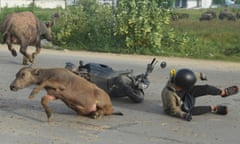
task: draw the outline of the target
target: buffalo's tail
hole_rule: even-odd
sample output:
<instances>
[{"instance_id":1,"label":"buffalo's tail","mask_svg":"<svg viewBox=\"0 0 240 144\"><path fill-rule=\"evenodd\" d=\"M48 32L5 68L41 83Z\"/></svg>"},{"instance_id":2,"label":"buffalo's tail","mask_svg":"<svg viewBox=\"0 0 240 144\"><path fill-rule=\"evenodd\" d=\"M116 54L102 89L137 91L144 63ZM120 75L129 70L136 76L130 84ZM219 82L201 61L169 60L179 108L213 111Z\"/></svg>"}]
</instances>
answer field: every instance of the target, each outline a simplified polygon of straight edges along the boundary
<instances>
[{"instance_id":1,"label":"buffalo's tail","mask_svg":"<svg viewBox=\"0 0 240 144\"><path fill-rule=\"evenodd\" d=\"M112 115L124 116L122 115L125 115L121 112L113 112Z\"/></svg>"},{"instance_id":2,"label":"buffalo's tail","mask_svg":"<svg viewBox=\"0 0 240 144\"><path fill-rule=\"evenodd\" d=\"M0 43L1 42L3 45L6 41L7 37L7 32L5 31L2 35Z\"/></svg>"},{"instance_id":3,"label":"buffalo's tail","mask_svg":"<svg viewBox=\"0 0 240 144\"><path fill-rule=\"evenodd\" d=\"M4 31L2 33L1 43L4 44L6 42L7 38L8 37L9 31L12 25L11 24L12 21L10 20L10 21L8 21L4 26L5 27ZM7 26L6 25L7 25ZM6 27L5 26L6 26ZM2 29L3 29L3 28Z\"/></svg>"}]
</instances>

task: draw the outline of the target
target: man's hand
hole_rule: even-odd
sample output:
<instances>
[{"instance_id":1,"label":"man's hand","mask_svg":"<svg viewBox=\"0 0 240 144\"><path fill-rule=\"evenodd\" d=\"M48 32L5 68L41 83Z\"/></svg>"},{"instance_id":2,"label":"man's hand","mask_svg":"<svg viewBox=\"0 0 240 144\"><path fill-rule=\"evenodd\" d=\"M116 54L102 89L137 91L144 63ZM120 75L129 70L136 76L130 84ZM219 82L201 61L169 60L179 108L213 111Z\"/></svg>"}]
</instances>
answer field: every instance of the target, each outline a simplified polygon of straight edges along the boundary
<instances>
[{"instance_id":1,"label":"man's hand","mask_svg":"<svg viewBox=\"0 0 240 144\"><path fill-rule=\"evenodd\" d=\"M201 72L200 75L200 79L203 80L207 80L207 78L206 74Z\"/></svg>"}]
</instances>

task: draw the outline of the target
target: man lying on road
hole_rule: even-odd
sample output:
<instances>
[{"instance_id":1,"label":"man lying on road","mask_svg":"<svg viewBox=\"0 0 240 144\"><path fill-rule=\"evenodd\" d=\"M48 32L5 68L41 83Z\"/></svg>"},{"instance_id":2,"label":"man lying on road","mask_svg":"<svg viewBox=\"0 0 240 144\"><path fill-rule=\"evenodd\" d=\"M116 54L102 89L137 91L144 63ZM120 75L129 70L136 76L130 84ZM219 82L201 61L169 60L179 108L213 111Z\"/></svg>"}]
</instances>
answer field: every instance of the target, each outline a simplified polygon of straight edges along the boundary
<instances>
[{"instance_id":1,"label":"man lying on road","mask_svg":"<svg viewBox=\"0 0 240 144\"><path fill-rule=\"evenodd\" d=\"M198 97L208 95L214 95L214 96L218 95L222 97L225 97L238 93L238 88L237 86L233 86L226 88L222 90L214 86L208 85L195 85L195 84L197 80L197 76L202 80L206 80L206 76L202 73L195 73L189 69L181 69L177 71L173 69L170 73L170 79L165 86L162 91L162 101L164 110L166 114L177 117L182 118L188 121L192 120L192 115L198 115L211 112L214 113L224 115L228 114L227 113L227 106L223 105L198 106L195 106L195 99Z\"/></svg>"}]
</instances>

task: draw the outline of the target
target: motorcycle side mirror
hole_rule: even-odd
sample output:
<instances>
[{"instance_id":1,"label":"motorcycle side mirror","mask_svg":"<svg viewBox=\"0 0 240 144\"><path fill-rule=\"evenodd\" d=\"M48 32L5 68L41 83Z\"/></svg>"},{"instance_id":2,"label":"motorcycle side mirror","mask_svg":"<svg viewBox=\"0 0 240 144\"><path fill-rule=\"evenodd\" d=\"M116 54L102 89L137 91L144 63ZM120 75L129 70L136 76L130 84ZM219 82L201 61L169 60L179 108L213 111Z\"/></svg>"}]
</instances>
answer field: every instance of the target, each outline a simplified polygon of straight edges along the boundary
<instances>
[{"instance_id":1,"label":"motorcycle side mirror","mask_svg":"<svg viewBox=\"0 0 240 144\"><path fill-rule=\"evenodd\" d=\"M160 64L161 69L162 68L166 68L167 64L165 61L162 61Z\"/></svg>"}]
</instances>

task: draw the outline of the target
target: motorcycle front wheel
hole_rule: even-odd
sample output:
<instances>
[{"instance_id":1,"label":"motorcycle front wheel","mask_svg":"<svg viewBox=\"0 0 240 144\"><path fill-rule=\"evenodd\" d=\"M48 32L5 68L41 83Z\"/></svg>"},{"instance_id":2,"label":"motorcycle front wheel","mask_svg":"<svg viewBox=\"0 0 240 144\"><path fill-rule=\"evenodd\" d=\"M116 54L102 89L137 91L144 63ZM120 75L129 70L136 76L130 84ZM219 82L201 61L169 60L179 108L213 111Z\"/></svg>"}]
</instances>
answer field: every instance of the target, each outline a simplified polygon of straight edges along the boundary
<instances>
[{"instance_id":1,"label":"motorcycle front wheel","mask_svg":"<svg viewBox=\"0 0 240 144\"><path fill-rule=\"evenodd\" d=\"M143 90L138 89L134 89L130 87L128 89L128 96L130 100L136 103L141 103L144 99L144 94Z\"/></svg>"},{"instance_id":2,"label":"motorcycle front wheel","mask_svg":"<svg viewBox=\"0 0 240 144\"><path fill-rule=\"evenodd\" d=\"M121 80L120 81L122 84L124 88L123 89L125 93L126 96L128 96L128 98L132 101L136 103L141 103L144 99L144 91L141 89L135 87L132 80L127 76L121 76Z\"/></svg>"}]
</instances>

